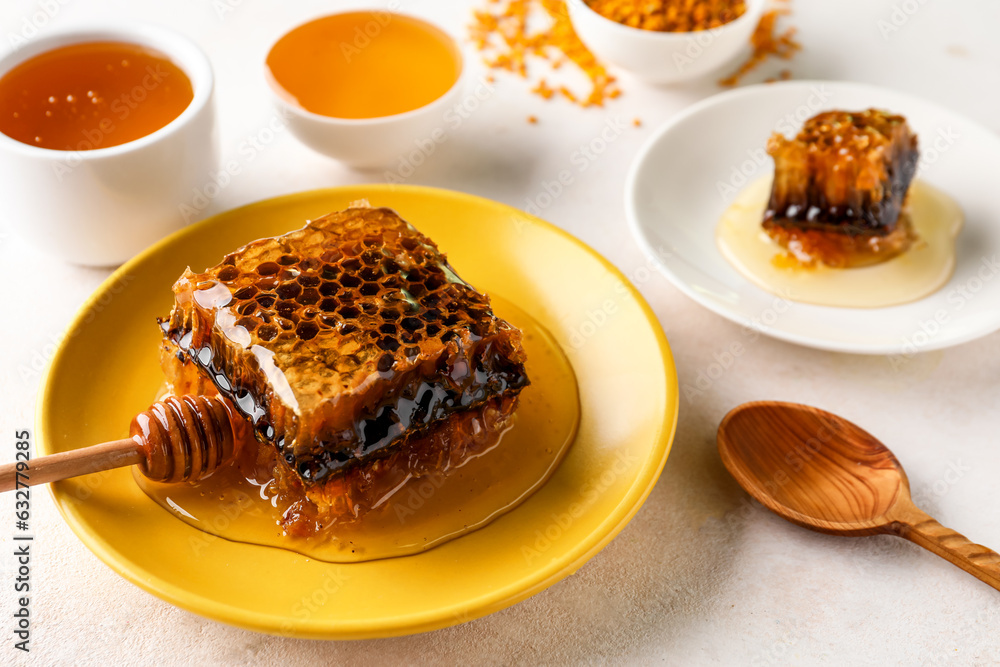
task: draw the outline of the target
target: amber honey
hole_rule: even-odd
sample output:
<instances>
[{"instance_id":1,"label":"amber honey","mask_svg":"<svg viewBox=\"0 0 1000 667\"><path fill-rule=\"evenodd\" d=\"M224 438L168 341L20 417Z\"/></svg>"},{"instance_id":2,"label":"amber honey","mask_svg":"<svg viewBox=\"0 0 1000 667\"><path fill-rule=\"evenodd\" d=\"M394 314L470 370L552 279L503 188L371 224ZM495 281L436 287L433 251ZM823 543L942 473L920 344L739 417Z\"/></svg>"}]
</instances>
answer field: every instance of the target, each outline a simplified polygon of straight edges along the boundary
<instances>
[{"instance_id":1,"label":"amber honey","mask_svg":"<svg viewBox=\"0 0 1000 667\"><path fill-rule=\"evenodd\" d=\"M286 511L272 485L243 477L238 467L228 465L200 483L158 484L136 473L134 478L146 494L177 518L212 535L236 541L287 549L329 562L354 562L407 555L423 551L483 526L524 501L551 477L574 440L579 420L579 396L572 368L553 337L529 315L502 299L494 298L495 311L523 331L527 371L534 380L521 393L519 406L510 425L498 444L443 475L435 474L407 480L384 497L377 507L354 523L332 526L322 532L301 538L283 534L282 518ZM215 538L192 538L191 547L197 550Z\"/></svg>"},{"instance_id":2,"label":"amber honey","mask_svg":"<svg viewBox=\"0 0 1000 667\"><path fill-rule=\"evenodd\" d=\"M446 33L425 21L389 12L358 11L327 16L299 26L285 35L272 47L266 62L272 82L285 97L308 111L325 116L347 119L367 119L399 114L422 107L439 98L455 84L461 72L461 58L455 43Z\"/></svg>"},{"instance_id":3,"label":"amber honey","mask_svg":"<svg viewBox=\"0 0 1000 667\"><path fill-rule=\"evenodd\" d=\"M179 116L193 100L193 87L187 75L165 55L141 45L119 42L89 42L69 45L48 51L23 62L0 77L0 132L25 144L56 150L91 150L124 144L148 135L162 128Z\"/></svg>"}]
</instances>

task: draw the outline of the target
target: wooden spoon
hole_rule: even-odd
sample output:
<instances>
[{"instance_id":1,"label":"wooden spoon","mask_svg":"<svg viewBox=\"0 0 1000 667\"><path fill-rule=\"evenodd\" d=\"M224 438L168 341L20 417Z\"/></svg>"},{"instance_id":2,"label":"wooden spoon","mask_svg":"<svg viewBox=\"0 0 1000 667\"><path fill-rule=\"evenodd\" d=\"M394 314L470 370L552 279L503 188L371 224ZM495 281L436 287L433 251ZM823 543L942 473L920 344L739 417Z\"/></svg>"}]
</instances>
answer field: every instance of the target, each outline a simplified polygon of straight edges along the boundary
<instances>
[{"instance_id":1,"label":"wooden spoon","mask_svg":"<svg viewBox=\"0 0 1000 667\"><path fill-rule=\"evenodd\" d=\"M912 503L907 476L891 451L873 436L847 420L820 409L792 403L761 401L739 405L721 421L716 440L724 465L742 487L768 509L794 523L826 534L854 536L885 534L901 536L941 556L1000 591L1000 555L941 525Z\"/></svg>"}]
</instances>

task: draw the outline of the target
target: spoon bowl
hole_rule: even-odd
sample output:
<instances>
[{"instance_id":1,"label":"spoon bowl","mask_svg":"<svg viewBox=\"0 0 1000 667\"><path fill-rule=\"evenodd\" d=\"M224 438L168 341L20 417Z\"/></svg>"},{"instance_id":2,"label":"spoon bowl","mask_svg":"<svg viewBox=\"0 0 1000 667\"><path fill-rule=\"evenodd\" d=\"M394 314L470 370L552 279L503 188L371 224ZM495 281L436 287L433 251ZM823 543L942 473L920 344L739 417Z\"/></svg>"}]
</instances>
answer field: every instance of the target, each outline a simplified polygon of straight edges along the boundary
<instances>
[{"instance_id":1,"label":"spoon bowl","mask_svg":"<svg viewBox=\"0 0 1000 667\"><path fill-rule=\"evenodd\" d=\"M747 492L775 514L801 526L829 534L852 536L891 534L909 539L957 565L992 586L1000 590L1000 555L945 527L915 506L911 499L907 476L893 453L875 437L849 421L825 411L800 404L760 400L739 406L724 417L718 429L717 444L724 466Z\"/></svg>"}]
</instances>

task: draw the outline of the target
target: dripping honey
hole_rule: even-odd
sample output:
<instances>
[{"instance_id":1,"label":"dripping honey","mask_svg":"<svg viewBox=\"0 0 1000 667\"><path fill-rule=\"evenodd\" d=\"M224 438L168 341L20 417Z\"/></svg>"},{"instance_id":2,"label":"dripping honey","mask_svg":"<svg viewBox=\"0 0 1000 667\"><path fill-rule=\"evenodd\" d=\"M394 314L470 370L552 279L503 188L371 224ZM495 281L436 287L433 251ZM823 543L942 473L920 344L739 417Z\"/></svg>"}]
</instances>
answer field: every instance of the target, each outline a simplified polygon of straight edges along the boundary
<instances>
[{"instance_id":1,"label":"dripping honey","mask_svg":"<svg viewBox=\"0 0 1000 667\"><path fill-rule=\"evenodd\" d=\"M196 483L160 484L135 473L134 478L147 495L180 520L206 532L240 542L289 549L326 562L354 562L401 556L423 551L481 527L520 504L551 477L574 440L579 421L579 397L573 370L555 339L531 317L503 299L492 298L498 314L522 330L527 357L526 366L533 383L522 391L515 417L497 445L466 460L446 473L408 479L356 522L333 525L311 536L284 535L281 523L287 509L267 477L249 478L241 466L224 466L211 476Z\"/></svg>"},{"instance_id":2,"label":"dripping honey","mask_svg":"<svg viewBox=\"0 0 1000 667\"><path fill-rule=\"evenodd\" d=\"M120 42L87 42L60 47L38 55L16 66L0 78L0 132L25 144L55 150L92 150L120 145L146 136L164 127L180 115L193 99L192 84L184 72L164 55L140 45Z\"/></svg>"},{"instance_id":3,"label":"dripping honey","mask_svg":"<svg viewBox=\"0 0 1000 667\"><path fill-rule=\"evenodd\" d=\"M422 20L387 12L360 11L327 16L302 25L285 34L271 49L266 62L272 82L283 95L306 110L324 116L346 119L369 119L404 113L424 106L439 98L455 84L461 72L461 59L454 41L441 30Z\"/></svg>"}]
</instances>

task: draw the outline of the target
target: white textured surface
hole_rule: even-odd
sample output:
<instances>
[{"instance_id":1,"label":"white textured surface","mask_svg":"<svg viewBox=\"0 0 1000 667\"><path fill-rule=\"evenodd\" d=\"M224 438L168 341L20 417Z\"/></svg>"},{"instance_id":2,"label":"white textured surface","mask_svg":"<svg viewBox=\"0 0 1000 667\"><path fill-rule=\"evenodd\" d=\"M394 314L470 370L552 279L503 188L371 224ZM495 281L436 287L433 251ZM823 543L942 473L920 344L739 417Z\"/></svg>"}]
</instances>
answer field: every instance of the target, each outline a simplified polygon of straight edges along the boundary
<instances>
[{"instance_id":1,"label":"white textured surface","mask_svg":"<svg viewBox=\"0 0 1000 667\"><path fill-rule=\"evenodd\" d=\"M558 664L591 662L691 664L995 664L1000 661L1000 594L927 552L892 538L833 538L798 529L752 505L725 472L715 452L714 429L727 409L750 399L798 400L839 412L884 439L897 452L926 511L977 541L1000 548L1000 501L994 491L1000 464L999 334L950 350L916 357L895 371L887 359L818 352L766 339L748 340L738 327L696 306L658 276L646 277L643 258L625 228L621 191L630 159L653 127L687 104L717 90L710 84L670 91L650 89L623 77L624 96L601 112L537 101L522 82L499 76L496 92L413 176L409 182L460 189L523 207L564 169L573 170L574 182L542 215L600 250L636 281L663 323L677 359L682 387L694 385L701 372L719 376L698 395L683 395L679 431L663 476L644 507L616 540L574 576L517 606L465 625L414 637L347 643L286 640L230 628L172 607L125 582L92 556L66 528L46 493L34 495L33 638L30 660L14 652L10 632L13 603L12 508L9 496L0 501L0 664L236 664L401 663L405 662ZM998 131L1000 119L1000 44L995 39L1000 3L984 1L852 0L837 3L795 0L795 17L805 49L791 65L797 78L851 79L887 85L940 101ZM216 68L224 156L242 161L243 171L205 214L269 196L322 186L379 180L382 175L350 172L281 135L251 160L238 147L270 119L259 64L272 37L297 21L339 7L337 2L243 0L221 18L214 9L227 0L114 0L66 0L44 30L107 16L151 19L188 33L207 50ZM75 310L107 273L50 263L13 237L2 237L4 305L0 327L1 460L13 458L13 430L32 426L38 373ZM644 120L641 129L629 126L585 172L576 172L572 154L615 117ZM467 23L472 2L402 0L402 9L434 18L457 33ZM56 1L7 0L0 7L0 37L21 30L24 20ZM710 365L736 340L746 349L721 375ZM904 24L884 40L877 21L891 21L896 6Z\"/></svg>"}]
</instances>

